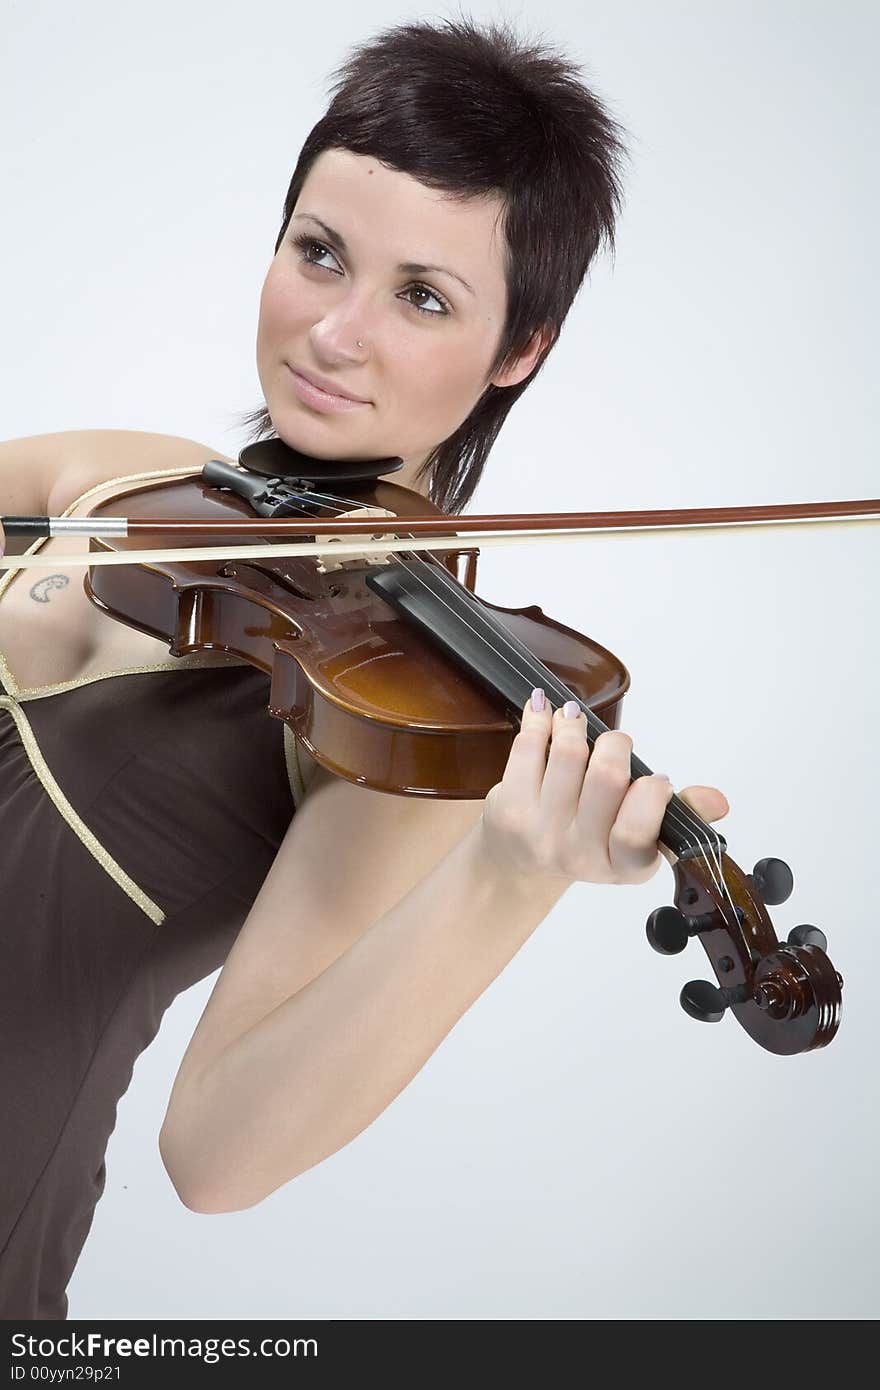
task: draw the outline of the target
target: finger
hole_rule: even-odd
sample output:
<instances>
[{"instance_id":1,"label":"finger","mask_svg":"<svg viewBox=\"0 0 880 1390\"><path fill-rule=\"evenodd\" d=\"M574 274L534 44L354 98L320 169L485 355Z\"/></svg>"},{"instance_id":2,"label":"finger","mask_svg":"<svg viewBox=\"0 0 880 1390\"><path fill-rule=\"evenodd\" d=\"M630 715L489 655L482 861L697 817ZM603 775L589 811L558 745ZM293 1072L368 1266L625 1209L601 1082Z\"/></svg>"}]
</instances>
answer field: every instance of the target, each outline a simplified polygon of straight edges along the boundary
<instances>
[{"instance_id":1,"label":"finger","mask_svg":"<svg viewBox=\"0 0 880 1390\"><path fill-rule=\"evenodd\" d=\"M672 784L663 775L656 775L637 777L626 794L609 834L609 860L615 872L633 882L633 875L650 877L658 866L660 857L659 837L664 816L673 792Z\"/></svg>"},{"instance_id":2,"label":"finger","mask_svg":"<svg viewBox=\"0 0 880 1390\"><path fill-rule=\"evenodd\" d=\"M591 752L578 803L573 829L579 844L598 843L607 848L611 829L631 782L631 755L633 740L627 733L615 730L606 730L596 738Z\"/></svg>"},{"instance_id":3,"label":"finger","mask_svg":"<svg viewBox=\"0 0 880 1390\"><path fill-rule=\"evenodd\" d=\"M685 801L704 821L715 821L721 819L729 813L730 807L726 797L719 789L711 786L694 785L686 788L676 794L679 799Z\"/></svg>"},{"instance_id":4,"label":"finger","mask_svg":"<svg viewBox=\"0 0 880 1390\"><path fill-rule=\"evenodd\" d=\"M586 718L574 701L568 701L553 713L549 753L540 793L539 812L542 829L552 834L568 830L576 816L590 754L586 733Z\"/></svg>"},{"instance_id":5,"label":"finger","mask_svg":"<svg viewBox=\"0 0 880 1390\"><path fill-rule=\"evenodd\" d=\"M513 741L501 782L505 795L510 794L514 804L536 804L539 798L546 765L548 743L550 738L552 713L550 703L544 698L542 708L535 710L531 697L526 701L521 714L521 726ZM540 689L533 693L543 698L544 692Z\"/></svg>"}]
</instances>

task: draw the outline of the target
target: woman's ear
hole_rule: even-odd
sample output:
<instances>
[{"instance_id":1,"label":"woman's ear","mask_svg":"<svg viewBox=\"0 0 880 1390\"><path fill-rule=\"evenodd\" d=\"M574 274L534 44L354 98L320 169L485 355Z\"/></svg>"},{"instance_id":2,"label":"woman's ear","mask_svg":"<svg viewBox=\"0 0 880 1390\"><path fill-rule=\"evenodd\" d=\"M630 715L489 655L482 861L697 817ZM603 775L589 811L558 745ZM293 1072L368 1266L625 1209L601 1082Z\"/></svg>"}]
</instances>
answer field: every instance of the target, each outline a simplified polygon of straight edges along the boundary
<instances>
[{"instance_id":1,"label":"woman's ear","mask_svg":"<svg viewBox=\"0 0 880 1390\"><path fill-rule=\"evenodd\" d=\"M540 356L553 342L556 336L551 328L544 328L535 332L522 352L491 378L490 384L500 387L506 387L518 384L530 374Z\"/></svg>"}]
</instances>

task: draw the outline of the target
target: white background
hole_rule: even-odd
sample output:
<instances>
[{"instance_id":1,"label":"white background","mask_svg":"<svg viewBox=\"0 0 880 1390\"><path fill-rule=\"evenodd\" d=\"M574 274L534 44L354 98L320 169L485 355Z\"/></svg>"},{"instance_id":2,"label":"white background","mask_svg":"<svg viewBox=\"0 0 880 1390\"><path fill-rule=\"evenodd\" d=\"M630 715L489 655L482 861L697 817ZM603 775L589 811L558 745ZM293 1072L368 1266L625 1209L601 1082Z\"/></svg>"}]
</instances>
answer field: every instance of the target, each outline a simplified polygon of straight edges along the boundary
<instances>
[{"instance_id":1,"label":"white background","mask_svg":"<svg viewBox=\"0 0 880 1390\"><path fill-rule=\"evenodd\" d=\"M793 898L771 911L780 938L803 920L821 926L846 984L844 1023L830 1048L785 1059L758 1048L731 1017L715 1027L690 1021L676 1002L683 981L712 975L699 945L670 960L647 947L644 919L674 893L667 865L644 887L574 886L397 1100L353 1143L248 1212L197 1216L178 1203L156 1145L172 1079L215 976L178 998L136 1069L107 1152L108 1184L70 1288L70 1318L872 1318L878 1316L877 937L877 527L852 526L593 539L582 544L483 551L478 592L508 607L533 603L612 649L632 672L622 720L642 758L683 785L719 785L733 808L720 827L744 870L767 854L785 858L796 874ZM629 132L632 152L616 259L598 262L543 373L507 419L471 511L588 510L780 503L877 496L876 61L879 11L870 3L543 0L541 6L470 5L474 18L506 18L568 52ZM324 109L327 75L354 43L402 20L456 14L397 4L181 3L3 3L0 81L2 303L0 437L102 426L180 434L234 455L245 441L234 417L261 402L254 358L258 300L299 146Z\"/></svg>"}]
</instances>

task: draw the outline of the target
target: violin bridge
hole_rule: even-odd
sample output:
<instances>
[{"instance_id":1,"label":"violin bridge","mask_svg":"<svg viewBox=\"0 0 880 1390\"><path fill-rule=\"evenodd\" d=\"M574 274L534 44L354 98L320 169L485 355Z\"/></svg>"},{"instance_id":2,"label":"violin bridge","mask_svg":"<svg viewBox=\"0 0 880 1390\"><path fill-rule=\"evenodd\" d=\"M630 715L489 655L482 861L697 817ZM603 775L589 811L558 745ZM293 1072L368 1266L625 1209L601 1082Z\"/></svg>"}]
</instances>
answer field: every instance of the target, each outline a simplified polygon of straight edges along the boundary
<instances>
[{"instance_id":1,"label":"violin bridge","mask_svg":"<svg viewBox=\"0 0 880 1390\"><path fill-rule=\"evenodd\" d=\"M317 557L316 564L318 572L323 574L347 568L361 568L364 564L375 565L389 564L394 558L394 551L389 547L379 549L370 547L370 543L382 540L384 532L363 533L324 534L315 532L315 543L340 542L364 543L364 553L359 556L349 556L336 560L326 555ZM396 513L381 507L368 506L340 513L338 518L361 517L368 519L383 517L393 517L399 521ZM399 550L399 540L395 537L389 537L394 543Z\"/></svg>"}]
</instances>

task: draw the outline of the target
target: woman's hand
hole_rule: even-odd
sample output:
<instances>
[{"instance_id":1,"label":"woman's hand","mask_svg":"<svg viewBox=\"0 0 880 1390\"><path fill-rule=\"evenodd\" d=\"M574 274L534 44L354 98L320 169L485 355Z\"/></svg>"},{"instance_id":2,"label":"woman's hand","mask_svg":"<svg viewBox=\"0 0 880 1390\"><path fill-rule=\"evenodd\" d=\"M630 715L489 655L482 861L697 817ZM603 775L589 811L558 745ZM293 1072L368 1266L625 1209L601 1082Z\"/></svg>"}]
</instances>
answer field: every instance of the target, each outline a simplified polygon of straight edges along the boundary
<instances>
[{"instance_id":1,"label":"woman's hand","mask_svg":"<svg viewBox=\"0 0 880 1390\"><path fill-rule=\"evenodd\" d=\"M5 553L5 534L1 521L0 524L0 557Z\"/></svg>"},{"instance_id":2,"label":"woman's hand","mask_svg":"<svg viewBox=\"0 0 880 1390\"><path fill-rule=\"evenodd\" d=\"M492 787L485 800L481 823L485 851L506 873L605 884L642 884L654 876L662 861L657 838L673 788L662 774L630 780L631 736L613 729L599 735L591 752L587 742L585 716L573 701L553 712L548 701L538 710L544 693L538 689L523 710L521 728L514 740L501 782ZM677 794L706 821L719 820L730 811L726 798L716 787L692 786ZM566 707L577 717L565 716Z\"/></svg>"}]
</instances>

